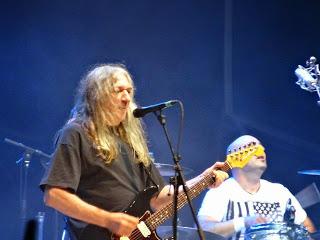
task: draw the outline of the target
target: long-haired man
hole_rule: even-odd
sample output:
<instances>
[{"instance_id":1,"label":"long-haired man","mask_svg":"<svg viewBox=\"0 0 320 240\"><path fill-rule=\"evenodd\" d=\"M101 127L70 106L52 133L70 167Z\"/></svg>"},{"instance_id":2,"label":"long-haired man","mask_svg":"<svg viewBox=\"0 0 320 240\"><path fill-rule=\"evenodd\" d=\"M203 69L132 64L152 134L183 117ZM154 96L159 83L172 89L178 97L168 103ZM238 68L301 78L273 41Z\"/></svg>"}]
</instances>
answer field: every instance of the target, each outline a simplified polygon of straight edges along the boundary
<instances>
[{"instance_id":1,"label":"long-haired man","mask_svg":"<svg viewBox=\"0 0 320 240\"><path fill-rule=\"evenodd\" d=\"M79 87L75 105L70 118L57 135L56 145L50 166L40 184L45 193L44 198L46 204L56 209L67 216L66 228L71 239L84 240L109 240L111 233L121 236L128 236L137 226L139 218L123 212L142 190L152 186L158 190L140 204L142 215L145 207L155 211L172 200L172 196L167 195L170 189L165 183L150 158L144 131L140 120L133 117L132 111L136 106L134 99L135 88L132 78L124 66L113 64L105 64L93 68L81 81ZM217 163L203 173L212 175L217 179L213 187L218 186L228 175L216 169L222 163ZM200 176L186 182L189 186L198 181Z\"/></svg>"}]
</instances>

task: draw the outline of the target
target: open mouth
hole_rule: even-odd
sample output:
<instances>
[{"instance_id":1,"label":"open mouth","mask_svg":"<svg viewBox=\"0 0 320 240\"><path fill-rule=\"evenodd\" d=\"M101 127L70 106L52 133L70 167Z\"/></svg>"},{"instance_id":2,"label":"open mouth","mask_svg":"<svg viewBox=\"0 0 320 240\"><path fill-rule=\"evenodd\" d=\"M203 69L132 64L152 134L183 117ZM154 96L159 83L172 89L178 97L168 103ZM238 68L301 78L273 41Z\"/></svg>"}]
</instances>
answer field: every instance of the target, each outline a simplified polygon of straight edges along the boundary
<instances>
[{"instance_id":1,"label":"open mouth","mask_svg":"<svg viewBox=\"0 0 320 240\"><path fill-rule=\"evenodd\" d=\"M265 161L265 157L263 156L257 156L257 159Z\"/></svg>"}]
</instances>

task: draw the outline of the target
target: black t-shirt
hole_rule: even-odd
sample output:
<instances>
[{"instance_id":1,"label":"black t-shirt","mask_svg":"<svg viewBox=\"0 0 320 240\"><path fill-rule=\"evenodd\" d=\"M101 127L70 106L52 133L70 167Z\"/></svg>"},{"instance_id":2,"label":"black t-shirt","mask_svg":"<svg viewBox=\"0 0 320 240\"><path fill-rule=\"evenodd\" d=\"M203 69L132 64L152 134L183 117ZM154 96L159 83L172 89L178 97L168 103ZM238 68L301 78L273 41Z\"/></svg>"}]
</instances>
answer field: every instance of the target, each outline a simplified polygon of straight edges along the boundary
<instances>
[{"instance_id":1,"label":"black t-shirt","mask_svg":"<svg viewBox=\"0 0 320 240\"><path fill-rule=\"evenodd\" d=\"M76 123L72 123L65 126L58 134L58 143L52 158L50 166L46 172L40 184L42 190L47 185L65 188L74 193L87 203L94 205L105 210L114 212L125 211L131 202L135 199L139 192L150 186L158 185L159 191L164 187L165 182L152 162L148 168L146 168L136 162L133 152L128 145L119 139L119 143L120 149L118 158L108 165L103 162L103 160L96 156L96 152L82 127ZM104 240L108 239L105 229L101 228L81 222L75 219L67 218L67 227L72 239L91 240ZM149 206L149 200L146 199L144 205Z\"/></svg>"}]
</instances>

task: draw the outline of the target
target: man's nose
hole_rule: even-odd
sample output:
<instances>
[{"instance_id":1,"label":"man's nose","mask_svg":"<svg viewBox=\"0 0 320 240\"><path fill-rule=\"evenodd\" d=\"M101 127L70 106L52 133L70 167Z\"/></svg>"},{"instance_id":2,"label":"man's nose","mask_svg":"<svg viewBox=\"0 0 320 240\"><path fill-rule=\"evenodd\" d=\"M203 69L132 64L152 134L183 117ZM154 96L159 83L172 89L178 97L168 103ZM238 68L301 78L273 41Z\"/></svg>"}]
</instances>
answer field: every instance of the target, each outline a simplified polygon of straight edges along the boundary
<instances>
[{"instance_id":1,"label":"man's nose","mask_svg":"<svg viewBox=\"0 0 320 240\"><path fill-rule=\"evenodd\" d=\"M129 102L131 101L131 95L126 91L125 90L122 96L122 101Z\"/></svg>"}]
</instances>

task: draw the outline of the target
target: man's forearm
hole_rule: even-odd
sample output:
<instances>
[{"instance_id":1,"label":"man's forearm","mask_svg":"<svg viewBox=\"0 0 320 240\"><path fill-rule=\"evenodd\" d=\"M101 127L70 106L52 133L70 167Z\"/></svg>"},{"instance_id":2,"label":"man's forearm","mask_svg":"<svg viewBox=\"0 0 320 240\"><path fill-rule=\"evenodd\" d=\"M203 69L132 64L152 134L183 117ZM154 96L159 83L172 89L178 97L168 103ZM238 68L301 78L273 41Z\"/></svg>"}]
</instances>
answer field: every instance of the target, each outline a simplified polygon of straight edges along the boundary
<instances>
[{"instance_id":1,"label":"man's forearm","mask_svg":"<svg viewBox=\"0 0 320 240\"><path fill-rule=\"evenodd\" d=\"M236 231L235 229L235 225L234 220L231 220L223 222L219 222L211 220L209 217L200 216L198 219L200 224L203 229L203 230L221 235L227 238L228 237L232 236Z\"/></svg>"},{"instance_id":2,"label":"man's forearm","mask_svg":"<svg viewBox=\"0 0 320 240\"><path fill-rule=\"evenodd\" d=\"M108 219L110 213L87 203L82 200L77 196L67 191L67 190L55 187L51 187L46 189L44 198L46 205L52 207L66 215L76 219L81 220L85 222L107 228L108 224L105 219Z\"/></svg>"},{"instance_id":3,"label":"man's forearm","mask_svg":"<svg viewBox=\"0 0 320 240\"><path fill-rule=\"evenodd\" d=\"M150 204L153 210L158 210L164 206L172 201L173 201L174 191L174 187L170 185L166 185L160 192L156 197L152 198ZM194 184L201 180L202 176L200 175L196 177L187 181L186 184L188 188L192 187ZM183 192L183 188L181 185L179 188L179 193Z\"/></svg>"},{"instance_id":4,"label":"man's forearm","mask_svg":"<svg viewBox=\"0 0 320 240\"><path fill-rule=\"evenodd\" d=\"M307 217L303 223L303 224L307 229L310 233L314 233L316 230L316 229L313 223L309 217Z\"/></svg>"}]
</instances>

